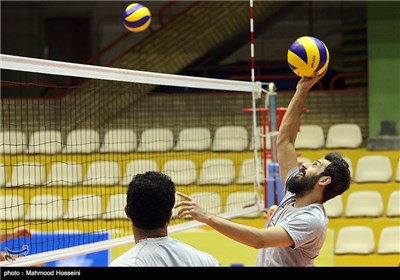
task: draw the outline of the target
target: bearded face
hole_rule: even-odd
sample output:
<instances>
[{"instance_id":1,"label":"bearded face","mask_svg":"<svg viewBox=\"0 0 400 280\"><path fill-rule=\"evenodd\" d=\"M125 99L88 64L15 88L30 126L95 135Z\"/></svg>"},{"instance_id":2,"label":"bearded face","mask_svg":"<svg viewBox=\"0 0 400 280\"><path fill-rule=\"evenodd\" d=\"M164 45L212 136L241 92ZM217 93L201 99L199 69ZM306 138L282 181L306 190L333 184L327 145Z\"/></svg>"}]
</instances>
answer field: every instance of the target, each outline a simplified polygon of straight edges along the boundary
<instances>
[{"instance_id":1,"label":"bearded face","mask_svg":"<svg viewBox=\"0 0 400 280\"><path fill-rule=\"evenodd\" d=\"M297 197L301 197L308 193L308 192L312 191L316 183L317 183L321 176L319 175L312 175L306 176L305 168L301 168L299 174L290 178L287 183L288 191L292 192L292 193L296 194Z\"/></svg>"}]
</instances>

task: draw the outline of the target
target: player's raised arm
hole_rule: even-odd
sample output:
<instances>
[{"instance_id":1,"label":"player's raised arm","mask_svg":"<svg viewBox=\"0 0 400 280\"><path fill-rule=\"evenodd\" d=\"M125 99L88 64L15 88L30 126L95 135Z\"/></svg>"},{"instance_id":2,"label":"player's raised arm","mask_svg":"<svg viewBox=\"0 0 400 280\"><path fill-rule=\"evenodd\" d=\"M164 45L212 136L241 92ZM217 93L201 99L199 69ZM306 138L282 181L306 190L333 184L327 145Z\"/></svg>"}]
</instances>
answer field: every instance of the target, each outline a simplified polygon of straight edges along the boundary
<instances>
[{"instance_id":1,"label":"player's raised arm","mask_svg":"<svg viewBox=\"0 0 400 280\"><path fill-rule=\"evenodd\" d=\"M289 104L286 112L283 118L279 131L277 141L277 154L280 171L281 182L284 183L288 171L298 166L297 159L297 155L294 145L300 125L300 120L303 110L306 98L308 93L314 84L318 82L325 74L325 72L317 76L317 75L312 78L301 78L298 83L294 94Z\"/></svg>"}]
</instances>

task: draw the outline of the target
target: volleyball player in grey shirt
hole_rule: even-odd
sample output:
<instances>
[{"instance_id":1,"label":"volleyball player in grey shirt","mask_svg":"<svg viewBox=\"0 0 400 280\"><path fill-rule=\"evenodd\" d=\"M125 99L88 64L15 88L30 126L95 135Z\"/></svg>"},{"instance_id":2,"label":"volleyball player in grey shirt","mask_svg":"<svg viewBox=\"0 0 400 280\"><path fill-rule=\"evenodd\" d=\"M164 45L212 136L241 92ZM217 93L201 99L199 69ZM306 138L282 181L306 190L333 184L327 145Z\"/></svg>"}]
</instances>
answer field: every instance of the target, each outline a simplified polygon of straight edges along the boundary
<instances>
[{"instance_id":1,"label":"volleyball player in grey shirt","mask_svg":"<svg viewBox=\"0 0 400 280\"><path fill-rule=\"evenodd\" d=\"M327 229L328 219L323 206L319 203L313 203L303 207L295 207L296 195L288 191L275 211L272 215L266 227L270 227L278 225L286 231L293 241L294 245L290 247L281 247L265 248L259 249L256 266L313 266L313 260L319 255L319 250L324 244ZM288 178L298 175L300 169L296 168L291 171Z\"/></svg>"},{"instance_id":2,"label":"volleyball player in grey shirt","mask_svg":"<svg viewBox=\"0 0 400 280\"><path fill-rule=\"evenodd\" d=\"M303 111L306 97L313 85L324 76L326 72L312 78L301 78L297 85L296 90L289 104L279 129L277 143L277 155L281 182L285 182L284 196L265 228L257 228L233 222L204 211L190 196L177 192L184 200L177 204L179 217L190 216L196 220L205 223L226 236L243 244L259 249L259 253L256 262L256 266L314 266L314 260L318 255L324 243L328 224L328 219L324 210L323 203L332 198L341 194L349 188L351 180L349 166L339 153L329 153L325 157L310 163L303 164L299 166L295 149L295 142L300 125L300 118Z\"/></svg>"}]
</instances>

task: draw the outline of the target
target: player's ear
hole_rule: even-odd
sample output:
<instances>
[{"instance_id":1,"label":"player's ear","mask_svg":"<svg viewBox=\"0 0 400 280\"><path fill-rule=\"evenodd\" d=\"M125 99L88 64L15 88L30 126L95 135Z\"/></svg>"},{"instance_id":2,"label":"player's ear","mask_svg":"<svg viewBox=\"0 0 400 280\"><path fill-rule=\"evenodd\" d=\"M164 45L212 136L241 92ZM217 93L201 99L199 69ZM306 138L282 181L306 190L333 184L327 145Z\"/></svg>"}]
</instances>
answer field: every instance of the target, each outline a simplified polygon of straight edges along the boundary
<instances>
[{"instance_id":1,"label":"player's ear","mask_svg":"<svg viewBox=\"0 0 400 280\"><path fill-rule=\"evenodd\" d=\"M322 176L319 180L319 184L322 185L326 186L327 185L331 182L331 177L329 176Z\"/></svg>"},{"instance_id":2,"label":"player's ear","mask_svg":"<svg viewBox=\"0 0 400 280\"><path fill-rule=\"evenodd\" d=\"M171 210L167 223L169 224L171 220L173 215L173 211Z\"/></svg>"},{"instance_id":3,"label":"player's ear","mask_svg":"<svg viewBox=\"0 0 400 280\"><path fill-rule=\"evenodd\" d=\"M127 204L124 209L125 211L126 216L130 219L128 208Z\"/></svg>"}]
</instances>

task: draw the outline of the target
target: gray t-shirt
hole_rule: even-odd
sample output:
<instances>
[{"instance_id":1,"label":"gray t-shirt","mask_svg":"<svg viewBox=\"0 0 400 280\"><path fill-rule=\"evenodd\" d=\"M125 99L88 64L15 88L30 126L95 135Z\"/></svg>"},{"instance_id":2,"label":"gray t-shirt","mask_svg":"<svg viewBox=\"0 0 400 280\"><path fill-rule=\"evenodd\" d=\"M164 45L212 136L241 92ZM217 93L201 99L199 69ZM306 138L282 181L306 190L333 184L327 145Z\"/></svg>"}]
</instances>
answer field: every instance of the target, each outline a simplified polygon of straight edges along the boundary
<instances>
[{"instance_id":1,"label":"gray t-shirt","mask_svg":"<svg viewBox=\"0 0 400 280\"><path fill-rule=\"evenodd\" d=\"M132 248L117 258L108 265L112 267L197 267L220 266L219 262L214 257L187 244L166 235L165 237L142 239Z\"/></svg>"},{"instance_id":2,"label":"gray t-shirt","mask_svg":"<svg viewBox=\"0 0 400 280\"><path fill-rule=\"evenodd\" d=\"M304 207L294 207L295 195L285 189L285 194L281 202L265 227L277 226L281 226L291 237L294 243L294 247L279 247L263 248L259 250L256 263L257 266L300 266L302 267L314 265L314 260L318 255L325 241L328 224L328 219L324 208L322 204L316 203L311 204ZM290 171L286 179L285 184L291 176L295 176L298 172L297 168Z\"/></svg>"}]
</instances>

